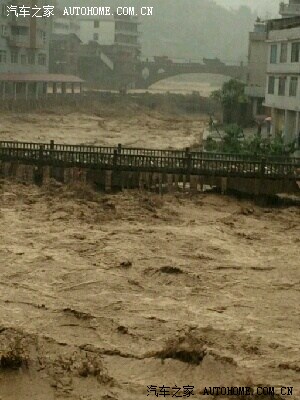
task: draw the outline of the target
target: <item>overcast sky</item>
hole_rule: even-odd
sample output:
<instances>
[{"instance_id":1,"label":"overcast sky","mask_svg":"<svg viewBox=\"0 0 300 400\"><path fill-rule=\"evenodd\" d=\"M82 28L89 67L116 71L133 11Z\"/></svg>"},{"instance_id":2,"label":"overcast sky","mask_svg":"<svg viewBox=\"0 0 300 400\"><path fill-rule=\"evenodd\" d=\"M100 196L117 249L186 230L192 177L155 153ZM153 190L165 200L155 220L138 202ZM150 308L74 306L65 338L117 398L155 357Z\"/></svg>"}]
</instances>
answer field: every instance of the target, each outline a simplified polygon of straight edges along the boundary
<instances>
[{"instance_id":1,"label":"overcast sky","mask_svg":"<svg viewBox=\"0 0 300 400\"><path fill-rule=\"evenodd\" d=\"M277 16L279 8L279 5L282 0L214 0L215 2L228 8L236 8L240 6L241 5L246 5L254 10L257 10L261 15L263 18L267 13L271 16ZM286 3L288 3L288 0L285 0Z\"/></svg>"}]
</instances>

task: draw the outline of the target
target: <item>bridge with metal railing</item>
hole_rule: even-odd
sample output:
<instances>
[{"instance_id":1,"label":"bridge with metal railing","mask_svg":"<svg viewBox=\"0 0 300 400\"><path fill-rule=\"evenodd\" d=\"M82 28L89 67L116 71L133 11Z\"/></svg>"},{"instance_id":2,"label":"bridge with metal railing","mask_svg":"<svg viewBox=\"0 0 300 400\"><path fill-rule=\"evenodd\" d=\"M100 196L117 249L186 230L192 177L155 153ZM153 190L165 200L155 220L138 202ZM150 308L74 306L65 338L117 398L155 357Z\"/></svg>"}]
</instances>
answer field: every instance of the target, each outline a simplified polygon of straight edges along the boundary
<instances>
[{"instance_id":1,"label":"bridge with metal railing","mask_svg":"<svg viewBox=\"0 0 300 400\"><path fill-rule=\"evenodd\" d=\"M176 175L188 177L237 178L270 181L276 186L276 181L287 184L288 181L295 182L300 179L300 158L295 158L279 156L265 157L247 154L231 154L190 151L190 149L180 150L169 150L138 148L129 148L120 146L114 147L108 147L77 145L57 144L52 141L48 143L39 143L8 141L0 141L0 163L11 163L34 166L40 170L44 167L69 168L78 168L87 171L110 171L114 173L122 172L143 173L153 173L165 175Z\"/></svg>"}]
</instances>

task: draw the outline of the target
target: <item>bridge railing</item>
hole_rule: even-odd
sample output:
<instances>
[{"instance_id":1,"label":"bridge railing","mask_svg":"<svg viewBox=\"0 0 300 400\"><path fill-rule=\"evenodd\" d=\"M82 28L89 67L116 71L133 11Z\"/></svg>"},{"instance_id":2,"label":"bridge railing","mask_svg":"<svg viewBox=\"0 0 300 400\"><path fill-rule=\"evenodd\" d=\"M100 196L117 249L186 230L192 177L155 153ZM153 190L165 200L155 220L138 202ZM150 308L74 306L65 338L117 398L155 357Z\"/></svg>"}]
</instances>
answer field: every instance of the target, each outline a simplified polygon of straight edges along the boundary
<instances>
[{"instance_id":1,"label":"bridge railing","mask_svg":"<svg viewBox=\"0 0 300 400\"><path fill-rule=\"evenodd\" d=\"M191 152L193 159L211 159L220 160L243 161L253 161L255 160L260 161L263 159L269 160L273 162L294 163L296 164L300 162L300 158L285 156L274 155L266 156L262 155L244 154L225 153L203 152Z\"/></svg>"},{"instance_id":2,"label":"bridge railing","mask_svg":"<svg viewBox=\"0 0 300 400\"><path fill-rule=\"evenodd\" d=\"M5 161L17 161L36 165L73 166L88 167L97 169L106 168L116 170L149 171L167 173L174 173L221 176L267 177L272 178L278 178L282 177L295 178L297 170L300 166L300 162L296 163L277 162L269 160L240 160L208 158L193 157L191 153L185 153L184 157L173 156L171 155L130 154L118 153L117 148L112 152L108 152L106 147L106 152L94 151L68 150L59 150L39 145L38 149L35 144L22 143L22 146L0 146L0 160Z\"/></svg>"},{"instance_id":3,"label":"bridge railing","mask_svg":"<svg viewBox=\"0 0 300 400\"><path fill-rule=\"evenodd\" d=\"M120 145L114 147L110 146L98 146L78 145L74 145L55 143L52 141L48 143L28 142L6 141L0 141L0 148L26 149L29 150L40 149L41 147L45 150L69 151L108 154L113 154L116 149L118 154L142 156L171 157L180 158L187 157L190 152L192 159L201 160L205 159L237 161L260 161L264 158L269 161L286 163L299 164L300 162L300 158L284 156L270 156L266 157L261 155L245 154L218 153L208 152L190 151L188 148L184 150L154 149L141 148L137 147L133 148L132 147L128 148Z\"/></svg>"}]
</instances>

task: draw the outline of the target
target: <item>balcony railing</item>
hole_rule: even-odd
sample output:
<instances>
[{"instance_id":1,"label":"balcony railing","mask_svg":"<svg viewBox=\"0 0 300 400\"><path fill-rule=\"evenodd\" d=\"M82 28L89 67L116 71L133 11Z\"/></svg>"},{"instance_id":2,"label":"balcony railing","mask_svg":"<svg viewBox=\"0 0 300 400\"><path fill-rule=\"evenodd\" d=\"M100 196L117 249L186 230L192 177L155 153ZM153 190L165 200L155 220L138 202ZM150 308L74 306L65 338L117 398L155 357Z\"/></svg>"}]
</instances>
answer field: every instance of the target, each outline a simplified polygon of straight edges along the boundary
<instances>
[{"instance_id":1,"label":"balcony railing","mask_svg":"<svg viewBox=\"0 0 300 400\"><path fill-rule=\"evenodd\" d=\"M115 27L117 28L115 28L115 33L117 34L121 34L123 35L137 37L135 36L140 36L141 33L138 31L132 31L120 28Z\"/></svg>"},{"instance_id":2,"label":"balcony railing","mask_svg":"<svg viewBox=\"0 0 300 400\"><path fill-rule=\"evenodd\" d=\"M289 16L293 16L300 15L300 5L296 4L287 4L281 3L280 6L280 14L282 15Z\"/></svg>"},{"instance_id":3,"label":"balcony railing","mask_svg":"<svg viewBox=\"0 0 300 400\"><path fill-rule=\"evenodd\" d=\"M40 39L36 39L35 41L30 41L30 40L29 36L14 35L10 35L8 38L8 44L10 47L23 48L42 49L46 47L46 45L44 41Z\"/></svg>"},{"instance_id":4,"label":"balcony railing","mask_svg":"<svg viewBox=\"0 0 300 400\"><path fill-rule=\"evenodd\" d=\"M13 35L12 35L8 37L8 42L9 46L14 47L30 47L30 41L29 36Z\"/></svg>"}]
</instances>

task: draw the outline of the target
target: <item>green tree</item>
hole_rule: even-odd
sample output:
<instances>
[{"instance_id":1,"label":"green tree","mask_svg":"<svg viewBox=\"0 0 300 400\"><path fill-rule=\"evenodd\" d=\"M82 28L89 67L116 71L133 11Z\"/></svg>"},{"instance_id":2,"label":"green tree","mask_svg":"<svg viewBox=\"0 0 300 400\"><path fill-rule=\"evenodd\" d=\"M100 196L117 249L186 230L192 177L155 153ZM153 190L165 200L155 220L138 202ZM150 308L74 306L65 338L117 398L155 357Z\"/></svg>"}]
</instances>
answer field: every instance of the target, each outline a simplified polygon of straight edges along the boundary
<instances>
[{"instance_id":1,"label":"green tree","mask_svg":"<svg viewBox=\"0 0 300 400\"><path fill-rule=\"evenodd\" d=\"M228 153L240 153L242 150L242 143L241 139L244 138L243 131L241 127L236 124L231 124L226 127L224 131L225 131L225 134L223 138L222 144L223 148L222 151Z\"/></svg>"},{"instance_id":2,"label":"green tree","mask_svg":"<svg viewBox=\"0 0 300 400\"><path fill-rule=\"evenodd\" d=\"M232 79L227 82L225 82L220 90L214 91L211 93L211 97L221 103L223 107L224 117L225 122L230 123L239 122L240 118L242 115L242 105L244 105L248 102L244 92L245 84L241 82L234 79Z\"/></svg>"}]
</instances>

